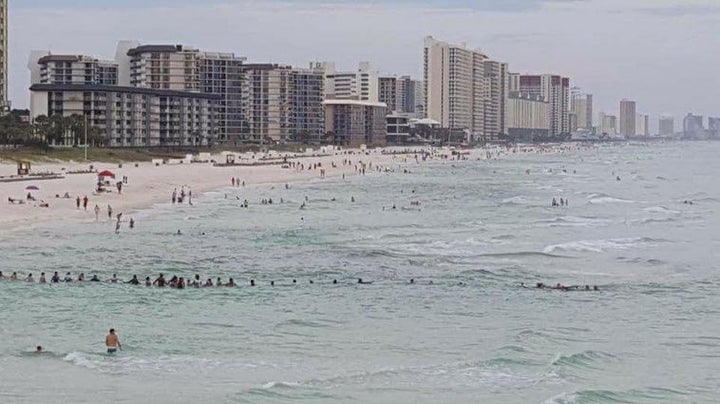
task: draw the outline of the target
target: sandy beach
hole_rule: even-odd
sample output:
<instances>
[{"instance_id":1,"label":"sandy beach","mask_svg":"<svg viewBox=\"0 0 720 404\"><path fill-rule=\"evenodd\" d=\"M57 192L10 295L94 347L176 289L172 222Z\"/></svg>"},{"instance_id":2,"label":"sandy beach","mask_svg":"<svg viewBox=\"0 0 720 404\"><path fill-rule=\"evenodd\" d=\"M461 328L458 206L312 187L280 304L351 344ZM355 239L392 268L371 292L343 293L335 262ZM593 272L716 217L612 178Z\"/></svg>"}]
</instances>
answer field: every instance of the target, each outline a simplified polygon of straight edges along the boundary
<instances>
[{"instance_id":1,"label":"sandy beach","mask_svg":"<svg viewBox=\"0 0 720 404\"><path fill-rule=\"evenodd\" d=\"M202 203L202 194L232 186L232 177L249 187L310 181L336 177L362 175L363 164L367 174L382 171L396 171L400 164L420 164L424 161L447 161L459 158L476 160L501 157L511 153L561 152L575 146L558 146L518 147L511 149L495 147L458 151L461 155L453 155L452 149L434 149L418 147L363 150L355 149L335 150L321 154L317 152L306 154L239 154L239 162L257 162L266 157L281 158L275 163L282 162L282 156L287 156L287 164L219 167L210 162L181 164L176 161L158 165L151 162L126 162L121 167L116 163L90 162L64 162L33 164L32 173L55 173L64 178L50 179L31 178L25 181L0 182L0 193L5 199L0 205L0 228L6 229L23 228L42 222L69 220L92 222L96 220L94 209L96 205L100 207L100 220L107 220L107 206L112 206L114 216L121 212L126 222L134 211L151 207L155 203L170 202L173 191L192 190L194 203ZM104 193L95 193L98 180L97 173L110 170L116 178L108 178L111 184ZM17 166L12 162L2 162L0 166L0 175L6 179L16 174ZM77 207L76 198L84 199L85 195L89 198L87 210ZM39 190L30 192L36 201L27 201L27 186L36 186ZM115 185L127 176L127 182L119 194ZM225 162L225 156L220 154L210 156L215 162ZM87 171L92 167L91 172L74 174L68 172ZM421 157L423 152L428 153L426 160ZM42 207L42 201L47 203L48 207ZM11 203L10 198L19 202Z\"/></svg>"}]
</instances>

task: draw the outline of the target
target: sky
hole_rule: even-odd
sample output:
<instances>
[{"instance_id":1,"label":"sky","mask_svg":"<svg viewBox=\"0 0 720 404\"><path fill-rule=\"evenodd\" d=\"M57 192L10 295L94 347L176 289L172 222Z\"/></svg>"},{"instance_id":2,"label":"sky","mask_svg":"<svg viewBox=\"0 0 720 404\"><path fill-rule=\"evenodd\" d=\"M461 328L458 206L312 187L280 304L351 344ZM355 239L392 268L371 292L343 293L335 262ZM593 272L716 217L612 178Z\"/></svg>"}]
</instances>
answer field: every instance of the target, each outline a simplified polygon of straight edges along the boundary
<instances>
[{"instance_id":1,"label":"sky","mask_svg":"<svg viewBox=\"0 0 720 404\"><path fill-rule=\"evenodd\" d=\"M522 73L555 73L570 77L572 85L594 95L596 118L599 111L617 115L620 98L637 100L637 112L651 114L651 128L656 128L658 114L675 115L677 126L688 111L708 116L720 116L716 94L720 88L720 54L716 45L720 34L720 0L328 0L9 0L10 96L16 109L28 106L30 80L27 66L30 50L48 50L54 53L86 54L109 59L113 58L118 40L137 40L143 43L179 43L210 51L234 52L253 62L271 62L305 66L311 61L334 61L339 69L352 70L361 61L369 61L384 74L411 75L421 79L423 38L427 36L480 49L493 59L509 63L510 71Z\"/></svg>"}]
</instances>

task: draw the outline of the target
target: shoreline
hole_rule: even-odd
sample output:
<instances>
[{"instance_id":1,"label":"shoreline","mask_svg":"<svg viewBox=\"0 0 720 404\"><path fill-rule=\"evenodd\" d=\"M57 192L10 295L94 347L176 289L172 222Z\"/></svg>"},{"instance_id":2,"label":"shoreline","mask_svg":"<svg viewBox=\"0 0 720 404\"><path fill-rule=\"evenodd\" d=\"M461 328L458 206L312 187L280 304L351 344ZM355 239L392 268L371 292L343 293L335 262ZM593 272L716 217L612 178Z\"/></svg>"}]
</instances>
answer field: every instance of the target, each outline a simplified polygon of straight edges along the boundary
<instances>
[{"instance_id":1,"label":"shoreline","mask_svg":"<svg viewBox=\"0 0 720 404\"><path fill-rule=\"evenodd\" d=\"M399 165L454 160L490 160L523 153L558 152L577 149L578 145L561 144L552 146L517 146L511 149L495 146L457 151L461 154L454 155L451 149L393 147L368 150L348 149L324 155L288 154L287 164L227 166L216 166L210 162L185 164L164 164L157 166L151 162L124 162L121 169L117 163L92 162L80 163L75 162L40 164L33 167L35 172L51 172L65 175L61 178L0 183L0 197L25 201L23 205L10 203L6 198L0 205L0 230L13 231L34 226L41 223L71 221L91 223L95 221L94 205L100 207L100 220L106 220L108 204L113 210L113 217L118 213L123 213L123 222L129 220L131 214L150 208L159 203L170 201L174 189L179 193L182 187L191 190L195 198L209 192L216 192L232 186L231 179L236 178L251 187L302 183L318 180L361 175L363 167L369 173L376 173L379 166L382 170L396 170ZM70 171L87 170L91 164L97 171L110 170L116 175L111 184L121 181L125 175L128 180L120 195L113 186L111 192L98 195L93 192L97 180L96 173L78 174L63 174ZM15 175L15 164L0 163L0 176ZM37 201L26 201L26 186L36 185L40 189L31 192ZM89 200L87 210L76 207L76 198L83 199L86 195ZM242 157L250 161L264 161L249 152ZM223 155L212 155L214 161L224 161ZM50 207L39 207L41 201L46 202ZM427 153L427 159L421 158L421 153ZM62 198L67 193L71 198ZM343 164L346 159L351 164Z\"/></svg>"}]
</instances>

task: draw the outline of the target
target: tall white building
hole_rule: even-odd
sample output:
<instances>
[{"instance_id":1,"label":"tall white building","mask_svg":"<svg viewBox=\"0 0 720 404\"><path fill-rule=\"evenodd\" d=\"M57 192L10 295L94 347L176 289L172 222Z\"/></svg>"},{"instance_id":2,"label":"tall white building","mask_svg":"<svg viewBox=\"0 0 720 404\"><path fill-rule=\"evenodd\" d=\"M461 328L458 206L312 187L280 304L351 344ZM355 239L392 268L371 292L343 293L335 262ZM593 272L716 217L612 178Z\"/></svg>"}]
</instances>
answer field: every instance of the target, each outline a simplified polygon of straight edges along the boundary
<instances>
[{"instance_id":1,"label":"tall white building","mask_svg":"<svg viewBox=\"0 0 720 404\"><path fill-rule=\"evenodd\" d=\"M323 69L325 73L325 82L324 86L326 99L345 99L378 102L379 98L378 77L378 72L373 70L370 62L361 62L357 70L344 72L336 70L334 63L326 62L310 63L310 68L313 70Z\"/></svg>"},{"instance_id":2,"label":"tall white building","mask_svg":"<svg viewBox=\"0 0 720 404\"><path fill-rule=\"evenodd\" d=\"M579 129L590 130L593 126L593 98L592 94L576 93L571 96L571 112L576 115L577 125L575 129L581 130Z\"/></svg>"},{"instance_id":3,"label":"tall white building","mask_svg":"<svg viewBox=\"0 0 720 404\"><path fill-rule=\"evenodd\" d=\"M473 137L491 140L504 131L504 102L507 91L507 64L489 61L487 56L480 51L470 49L464 45L456 45L437 40L432 37L426 37L424 44L424 105L426 117L440 123L441 127L453 129L463 129L469 131Z\"/></svg>"},{"instance_id":4,"label":"tall white building","mask_svg":"<svg viewBox=\"0 0 720 404\"><path fill-rule=\"evenodd\" d=\"M570 85L569 78L551 74L533 75L516 75L514 74L509 76L509 91L518 91L524 94L543 97L549 104L550 136L570 133L569 100Z\"/></svg>"},{"instance_id":5,"label":"tall white building","mask_svg":"<svg viewBox=\"0 0 720 404\"><path fill-rule=\"evenodd\" d=\"M626 137L631 137L636 135L636 102L626 99L620 100L620 113L619 130L619 134Z\"/></svg>"},{"instance_id":6,"label":"tall white building","mask_svg":"<svg viewBox=\"0 0 720 404\"><path fill-rule=\"evenodd\" d=\"M643 114L636 114L636 136L650 136L649 121L649 115Z\"/></svg>"},{"instance_id":7,"label":"tall white building","mask_svg":"<svg viewBox=\"0 0 720 404\"><path fill-rule=\"evenodd\" d=\"M63 84L86 85L96 84L101 85L118 85L118 65L113 61L104 61L90 56L78 55L55 55L49 54L41 57L35 61L38 71L37 75L31 74L34 84Z\"/></svg>"},{"instance_id":8,"label":"tall white building","mask_svg":"<svg viewBox=\"0 0 720 404\"><path fill-rule=\"evenodd\" d=\"M611 137L617 136L617 117L613 115L608 115L603 112L600 112L598 117L599 125L599 135L607 135Z\"/></svg>"},{"instance_id":9,"label":"tall white building","mask_svg":"<svg viewBox=\"0 0 720 404\"><path fill-rule=\"evenodd\" d=\"M543 96L524 94L514 91L509 93L506 101L505 126L507 134L513 138L532 141L535 137L548 137L550 130L550 123L549 104Z\"/></svg>"},{"instance_id":10,"label":"tall white building","mask_svg":"<svg viewBox=\"0 0 720 404\"><path fill-rule=\"evenodd\" d=\"M659 117L659 136L673 136L675 132L675 126L674 117L669 115L663 115Z\"/></svg>"},{"instance_id":11,"label":"tall white building","mask_svg":"<svg viewBox=\"0 0 720 404\"><path fill-rule=\"evenodd\" d=\"M8 91L8 71L9 67L8 62L8 55L9 51L8 46L8 0L0 0L0 107L3 110L8 110L10 106Z\"/></svg>"}]
</instances>

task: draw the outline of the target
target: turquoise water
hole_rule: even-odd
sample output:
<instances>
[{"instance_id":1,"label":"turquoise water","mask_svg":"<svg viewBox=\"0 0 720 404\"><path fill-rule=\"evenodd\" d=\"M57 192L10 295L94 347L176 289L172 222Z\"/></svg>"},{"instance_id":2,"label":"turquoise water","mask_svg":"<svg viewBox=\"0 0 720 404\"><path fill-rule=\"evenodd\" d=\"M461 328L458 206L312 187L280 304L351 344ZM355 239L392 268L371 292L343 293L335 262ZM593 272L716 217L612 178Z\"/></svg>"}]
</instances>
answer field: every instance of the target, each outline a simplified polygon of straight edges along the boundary
<instances>
[{"instance_id":1,"label":"turquoise water","mask_svg":"<svg viewBox=\"0 0 720 404\"><path fill-rule=\"evenodd\" d=\"M720 250L720 182L718 178L720 143L678 143L652 146L628 145L547 155L517 155L504 160L408 164L411 174L378 174L292 186L290 190L265 188L229 189L202 196L193 207L161 205L133 215L138 227L114 235L114 223L61 223L0 234L2 271L96 273L106 280L115 272L122 278L168 275L234 278L242 287L176 290L103 284L39 285L0 282L0 403L188 402L255 403L297 401L316 402L651 403L712 403L720 398L720 277L717 266ZM519 282L599 286L600 292L560 292L521 288ZM104 355L103 338L109 327L116 327L126 349L114 358ZM569 198L570 207L550 208L552 197ZM38 356L30 353L39 343L51 352ZM251 202L249 209L242 209L236 195ZM275 205L260 205L261 198L273 198ZM357 285L358 277L373 284ZM307 209L297 209L306 197ZM421 200L420 210L409 202Z\"/></svg>"}]
</instances>

